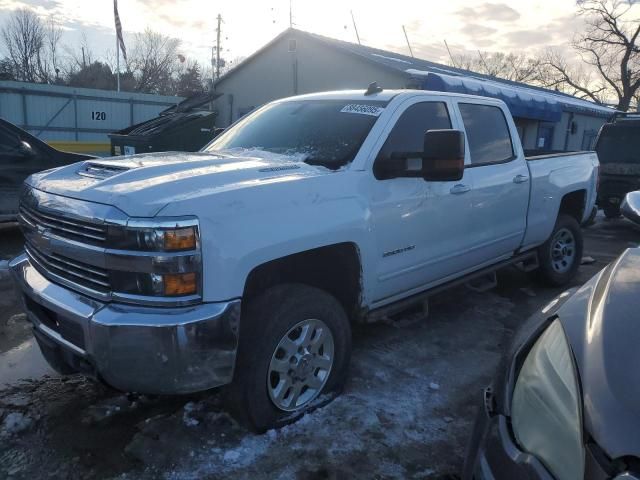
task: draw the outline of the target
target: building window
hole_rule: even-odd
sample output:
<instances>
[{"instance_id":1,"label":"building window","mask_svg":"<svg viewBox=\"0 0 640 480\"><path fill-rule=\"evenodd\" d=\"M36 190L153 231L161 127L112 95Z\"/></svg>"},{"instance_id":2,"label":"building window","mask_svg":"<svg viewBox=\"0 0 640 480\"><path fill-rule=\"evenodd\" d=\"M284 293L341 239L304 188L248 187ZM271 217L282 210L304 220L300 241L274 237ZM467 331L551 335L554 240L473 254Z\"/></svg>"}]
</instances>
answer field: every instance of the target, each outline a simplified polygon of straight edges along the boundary
<instances>
[{"instance_id":1,"label":"building window","mask_svg":"<svg viewBox=\"0 0 640 480\"><path fill-rule=\"evenodd\" d=\"M555 124L550 122L540 122L538 126L538 131L536 143L536 149L550 151L552 148L554 130Z\"/></svg>"},{"instance_id":2,"label":"building window","mask_svg":"<svg viewBox=\"0 0 640 480\"><path fill-rule=\"evenodd\" d=\"M291 52L296 52L297 50L297 40L295 39L289 39L288 44L288 51Z\"/></svg>"}]
</instances>

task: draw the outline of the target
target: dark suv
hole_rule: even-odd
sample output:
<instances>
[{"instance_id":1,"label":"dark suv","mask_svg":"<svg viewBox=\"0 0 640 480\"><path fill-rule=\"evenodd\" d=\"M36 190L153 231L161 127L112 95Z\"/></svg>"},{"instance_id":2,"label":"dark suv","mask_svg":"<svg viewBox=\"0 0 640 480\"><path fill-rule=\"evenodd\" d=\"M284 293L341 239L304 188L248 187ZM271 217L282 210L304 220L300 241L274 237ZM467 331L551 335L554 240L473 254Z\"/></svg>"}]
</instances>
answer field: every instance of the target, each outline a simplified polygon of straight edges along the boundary
<instances>
[{"instance_id":1,"label":"dark suv","mask_svg":"<svg viewBox=\"0 0 640 480\"><path fill-rule=\"evenodd\" d=\"M601 129L595 148L597 152L601 166L600 175L600 184L597 203L599 207L603 209L607 218L614 218L620 216L620 204L628 192L640 189L640 113L635 114L620 114L616 116L612 123L605 124Z\"/></svg>"},{"instance_id":2,"label":"dark suv","mask_svg":"<svg viewBox=\"0 0 640 480\"><path fill-rule=\"evenodd\" d=\"M15 221L18 208L18 194L23 181L31 174L44 170L65 165L94 157L86 155L58 151L20 128L0 118L0 222Z\"/></svg>"}]
</instances>

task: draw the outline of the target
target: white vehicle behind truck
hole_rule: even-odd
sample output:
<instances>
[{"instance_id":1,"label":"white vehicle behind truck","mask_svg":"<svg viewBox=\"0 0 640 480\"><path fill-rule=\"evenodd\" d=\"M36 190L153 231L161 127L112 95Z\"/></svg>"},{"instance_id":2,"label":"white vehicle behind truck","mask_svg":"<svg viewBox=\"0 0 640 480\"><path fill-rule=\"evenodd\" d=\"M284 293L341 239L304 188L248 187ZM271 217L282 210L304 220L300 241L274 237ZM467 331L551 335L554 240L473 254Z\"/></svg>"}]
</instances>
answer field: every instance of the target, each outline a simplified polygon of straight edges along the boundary
<instances>
[{"instance_id":1,"label":"white vehicle behind truck","mask_svg":"<svg viewBox=\"0 0 640 480\"><path fill-rule=\"evenodd\" d=\"M373 321L426 298L437 290L465 283L481 289L491 284L493 271L513 263L536 273L551 285L564 285L572 279L583 255L580 225L590 215L596 198L598 159L593 152L525 158L510 112L501 100L425 91L385 91L372 85L367 91L346 91L299 96L269 103L242 119L198 153L162 153L83 162L30 176L21 197L20 220L26 239L25 252L10 263L38 342L47 360L61 372L81 371L121 390L161 394L194 392L228 384L230 403L248 425L259 431L288 423L341 389L347 376L351 346L351 323Z\"/></svg>"}]
</instances>

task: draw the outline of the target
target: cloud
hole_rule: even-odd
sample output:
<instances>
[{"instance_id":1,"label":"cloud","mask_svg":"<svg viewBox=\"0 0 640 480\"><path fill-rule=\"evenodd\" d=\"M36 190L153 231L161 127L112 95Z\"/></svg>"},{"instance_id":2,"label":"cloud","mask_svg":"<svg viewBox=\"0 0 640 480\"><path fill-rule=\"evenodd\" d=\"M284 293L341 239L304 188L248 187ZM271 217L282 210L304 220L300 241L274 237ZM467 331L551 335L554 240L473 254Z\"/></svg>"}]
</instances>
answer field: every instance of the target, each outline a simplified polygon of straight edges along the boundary
<instances>
[{"instance_id":1,"label":"cloud","mask_svg":"<svg viewBox=\"0 0 640 480\"><path fill-rule=\"evenodd\" d=\"M458 10L455 14L464 19L477 21L481 20L499 22L512 22L518 20L520 17L520 13L505 3L492 3L486 2L475 8L469 7Z\"/></svg>"},{"instance_id":2,"label":"cloud","mask_svg":"<svg viewBox=\"0 0 640 480\"><path fill-rule=\"evenodd\" d=\"M471 37L475 39L485 37L492 35L499 31L495 28L484 25L475 23L467 23L462 31L462 33L469 37Z\"/></svg>"},{"instance_id":3,"label":"cloud","mask_svg":"<svg viewBox=\"0 0 640 480\"><path fill-rule=\"evenodd\" d=\"M578 31L583 24L583 20L574 16L568 16L559 18L537 28L513 30L504 34L504 39L508 45L509 49L514 50L544 47L560 44L569 45L567 32Z\"/></svg>"}]
</instances>

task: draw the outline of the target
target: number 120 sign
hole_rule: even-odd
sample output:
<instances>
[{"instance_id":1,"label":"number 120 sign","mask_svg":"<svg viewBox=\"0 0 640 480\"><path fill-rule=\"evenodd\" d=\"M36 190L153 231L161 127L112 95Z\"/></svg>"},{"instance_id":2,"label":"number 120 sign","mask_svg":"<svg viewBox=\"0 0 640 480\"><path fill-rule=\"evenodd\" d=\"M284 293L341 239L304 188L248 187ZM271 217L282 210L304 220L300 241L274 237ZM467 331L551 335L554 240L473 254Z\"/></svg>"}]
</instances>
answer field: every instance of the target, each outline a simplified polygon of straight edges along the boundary
<instances>
[{"instance_id":1,"label":"number 120 sign","mask_svg":"<svg viewBox=\"0 0 640 480\"><path fill-rule=\"evenodd\" d=\"M94 120L98 120L102 121L106 120L106 112L102 111L92 111L91 114L91 119Z\"/></svg>"}]
</instances>

